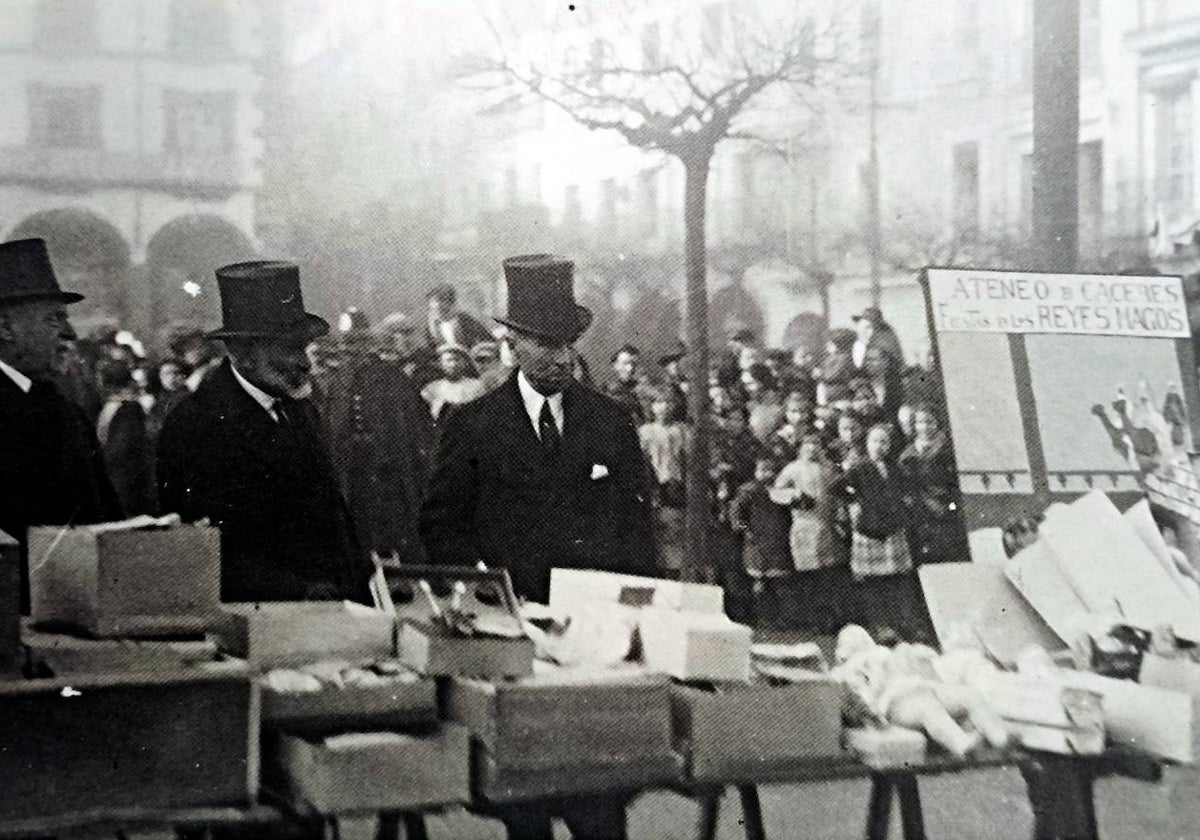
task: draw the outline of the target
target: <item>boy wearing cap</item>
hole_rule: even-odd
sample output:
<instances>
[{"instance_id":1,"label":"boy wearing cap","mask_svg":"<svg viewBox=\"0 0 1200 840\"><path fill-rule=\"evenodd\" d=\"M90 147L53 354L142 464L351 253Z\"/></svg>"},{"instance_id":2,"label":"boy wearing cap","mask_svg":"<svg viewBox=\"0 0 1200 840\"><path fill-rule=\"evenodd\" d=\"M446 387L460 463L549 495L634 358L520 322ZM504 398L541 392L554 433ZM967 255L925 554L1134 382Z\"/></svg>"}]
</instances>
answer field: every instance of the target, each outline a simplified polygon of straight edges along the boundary
<instances>
[{"instance_id":1,"label":"boy wearing cap","mask_svg":"<svg viewBox=\"0 0 1200 840\"><path fill-rule=\"evenodd\" d=\"M80 294L61 291L43 239L27 239L0 244L0 529L19 541L21 557L21 610L29 612L27 528L38 525L81 525L121 519L122 511L106 469L95 430L80 408L61 394L51 380L57 358L76 336L64 306L84 299Z\"/></svg>"}]
</instances>

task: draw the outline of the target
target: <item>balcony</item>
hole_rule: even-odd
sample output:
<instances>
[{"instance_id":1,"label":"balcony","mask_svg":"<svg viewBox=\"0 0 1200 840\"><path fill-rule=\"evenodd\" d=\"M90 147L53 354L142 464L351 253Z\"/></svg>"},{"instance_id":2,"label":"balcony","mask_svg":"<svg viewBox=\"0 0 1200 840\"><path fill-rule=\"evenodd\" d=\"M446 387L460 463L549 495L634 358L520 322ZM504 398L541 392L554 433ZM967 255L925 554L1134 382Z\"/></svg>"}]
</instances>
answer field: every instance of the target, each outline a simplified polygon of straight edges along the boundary
<instances>
[{"instance_id":1,"label":"balcony","mask_svg":"<svg viewBox=\"0 0 1200 840\"><path fill-rule=\"evenodd\" d=\"M254 186L251 176L233 153L221 154L187 155L160 153L142 155L93 149L22 147L0 148L0 184L15 184L63 192L88 192L98 189L129 188L161 191L187 197L221 199Z\"/></svg>"}]
</instances>

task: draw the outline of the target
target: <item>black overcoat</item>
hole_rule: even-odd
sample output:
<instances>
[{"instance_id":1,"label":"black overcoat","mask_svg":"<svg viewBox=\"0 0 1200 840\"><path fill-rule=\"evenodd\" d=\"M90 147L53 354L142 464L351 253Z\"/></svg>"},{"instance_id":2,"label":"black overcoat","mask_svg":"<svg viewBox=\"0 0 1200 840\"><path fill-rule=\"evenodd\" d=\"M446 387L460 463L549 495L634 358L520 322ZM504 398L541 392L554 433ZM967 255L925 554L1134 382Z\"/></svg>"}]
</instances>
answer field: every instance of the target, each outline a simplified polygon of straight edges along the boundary
<instances>
[{"instance_id":1,"label":"black overcoat","mask_svg":"<svg viewBox=\"0 0 1200 840\"><path fill-rule=\"evenodd\" d=\"M103 455L93 425L79 408L48 382L36 382L27 395L6 375L0 372L0 529L17 539L21 547L22 564L21 577L22 610L28 612L27 527L38 525L90 524L121 519L122 511L104 464Z\"/></svg>"},{"instance_id":2,"label":"black overcoat","mask_svg":"<svg viewBox=\"0 0 1200 840\"><path fill-rule=\"evenodd\" d=\"M222 569L221 593L223 601L262 601L341 597L365 600L370 568L358 544L352 521L335 476L324 431L315 407L307 400L298 401L290 423L278 424L237 382L227 360L166 417L158 447L158 476L161 510L180 513L186 522L206 518L221 529Z\"/></svg>"},{"instance_id":3,"label":"black overcoat","mask_svg":"<svg viewBox=\"0 0 1200 840\"><path fill-rule=\"evenodd\" d=\"M615 401L575 383L564 392L564 429L560 448L553 458L546 456L523 404L515 374L496 390L449 413L441 432L438 462L422 511L419 530L432 563L470 565L479 561L509 570L517 594L543 603L548 599L550 570L555 567L599 569L652 575L655 558L650 516L648 471L629 412Z\"/></svg>"}]
</instances>

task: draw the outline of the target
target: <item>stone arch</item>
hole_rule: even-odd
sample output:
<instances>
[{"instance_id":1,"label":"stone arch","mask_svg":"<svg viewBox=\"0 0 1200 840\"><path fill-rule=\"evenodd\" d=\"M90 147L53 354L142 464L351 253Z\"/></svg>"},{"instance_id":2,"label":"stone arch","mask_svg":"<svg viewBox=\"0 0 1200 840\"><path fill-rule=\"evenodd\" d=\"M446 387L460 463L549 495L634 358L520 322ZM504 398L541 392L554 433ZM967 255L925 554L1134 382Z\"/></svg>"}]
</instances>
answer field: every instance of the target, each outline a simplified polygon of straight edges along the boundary
<instances>
[{"instance_id":1,"label":"stone arch","mask_svg":"<svg viewBox=\"0 0 1200 840\"><path fill-rule=\"evenodd\" d=\"M257 258L256 251L249 238L230 222L218 216L196 214L178 217L167 223L152 236L147 245L146 267L149 317L150 328L157 331L170 324L183 323L203 327L216 327L220 322L220 300L214 272L221 265Z\"/></svg>"},{"instance_id":2,"label":"stone arch","mask_svg":"<svg viewBox=\"0 0 1200 840\"><path fill-rule=\"evenodd\" d=\"M83 208L61 208L37 212L18 223L8 234L7 239L44 238L61 287L84 294L86 299L72 307L72 316L82 333L86 332L87 323L127 319L132 303L129 286L131 262L129 245L116 227L99 215Z\"/></svg>"}]
</instances>

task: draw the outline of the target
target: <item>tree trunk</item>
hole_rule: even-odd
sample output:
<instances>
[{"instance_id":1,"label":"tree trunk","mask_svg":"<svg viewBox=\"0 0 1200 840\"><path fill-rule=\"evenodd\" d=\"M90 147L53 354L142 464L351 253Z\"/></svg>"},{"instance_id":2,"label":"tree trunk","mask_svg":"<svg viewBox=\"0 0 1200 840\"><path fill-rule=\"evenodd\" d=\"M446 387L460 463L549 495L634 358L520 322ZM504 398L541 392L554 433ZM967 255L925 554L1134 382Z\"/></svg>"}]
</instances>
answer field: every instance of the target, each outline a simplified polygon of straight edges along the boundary
<instances>
[{"instance_id":1,"label":"tree trunk","mask_svg":"<svg viewBox=\"0 0 1200 840\"><path fill-rule=\"evenodd\" d=\"M712 150L683 161L686 175L684 204L686 285L685 304L685 341L689 350L689 371L688 413L694 425L686 479L685 556L681 574L684 580L699 580L708 566L708 542L710 522L709 464L710 426L708 391L709 350L708 343L708 303L706 273L706 242L705 238L707 182L712 154Z\"/></svg>"},{"instance_id":2,"label":"tree trunk","mask_svg":"<svg viewBox=\"0 0 1200 840\"><path fill-rule=\"evenodd\" d=\"M1078 193L1079 83L1079 0L1036 0L1034 5L1032 202L1033 268L1044 271L1074 271L1078 257Z\"/></svg>"}]
</instances>

